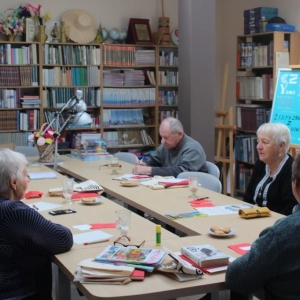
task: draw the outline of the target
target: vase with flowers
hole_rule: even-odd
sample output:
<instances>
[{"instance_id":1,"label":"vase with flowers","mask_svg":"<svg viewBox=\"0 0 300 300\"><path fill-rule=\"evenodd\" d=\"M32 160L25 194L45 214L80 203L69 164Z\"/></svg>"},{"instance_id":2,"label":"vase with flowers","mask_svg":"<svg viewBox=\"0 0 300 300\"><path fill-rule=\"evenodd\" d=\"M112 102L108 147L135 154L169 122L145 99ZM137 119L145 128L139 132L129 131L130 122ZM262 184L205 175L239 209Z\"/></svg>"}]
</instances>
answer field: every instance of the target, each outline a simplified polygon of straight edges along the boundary
<instances>
[{"instance_id":1,"label":"vase with flowers","mask_svg":"<svg viewBox=\"0 0 300 300\"><path fill-rule=\"evenodd\" d=\"M46 41L48 37L46 33L45 32L45 23L46 21L51 19L51 15L50 12L45 13L41 5L35 6L31 4L25 4L27 5L23 5L19 6L19 15L25 17L30 17L37 21L37 25L38 29L36 36L35 34L35 38L38 42L42 42L42 43L46 42Z\"/></svg>"},{"instance_id":2,"label":"vase with flowers","mask_svg":"<svg viewBox=\"0 0 300 300\"><path fill-rule=\"evenodd\" d=\"M24 30L23 26L23 22L24 18L20 18L18 14L18 9L14 10L13 9L9 9L4 12L5 13L0 13L0 33L6 35L7 40L12 41L14 40L17 35L22 35ZM7 12L9 11L13 11L9 14Z\"/></svg>"},{"instance_id":3,"label":"vase with flowers","mask_svg":"<svg viewBox=\"0 0 300 300\"><path fill-rule=\"evenodd\" d=\"M44 124L43 124L40 130L29 135L28 140L30 142L34 142L39 152L40 157L39 162L53 162L54 158L53 156L53 152L55 147L55 142L59 137L59 133L57 133L46 123Z\"/></svg>"}]
</instances>

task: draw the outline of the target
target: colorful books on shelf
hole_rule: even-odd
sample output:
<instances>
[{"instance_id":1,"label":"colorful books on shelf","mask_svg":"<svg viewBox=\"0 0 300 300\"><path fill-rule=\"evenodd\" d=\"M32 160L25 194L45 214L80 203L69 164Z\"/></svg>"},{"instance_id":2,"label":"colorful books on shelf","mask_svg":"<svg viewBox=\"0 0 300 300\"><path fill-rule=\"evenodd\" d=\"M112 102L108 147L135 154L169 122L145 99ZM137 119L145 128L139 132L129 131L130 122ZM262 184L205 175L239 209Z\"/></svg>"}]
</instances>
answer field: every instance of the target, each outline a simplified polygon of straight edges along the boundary
<instances>
[{"instance_id":1,"label":"colorful books on shelf","mask_svg":"<svg viewBox=\"0 0 300 300\"><path fill-rule=\"evenodd\" d=\"M104 109L103 112L104 116L103 117L104 127L125 126L144 126L144 120L143 116L142 109Z\"/></svg>"},{"instance_id":2,"label":"colorful books on shelf","mask_svg":"<svg viewBox=\"0 0 300 300\"><path fill-rule=\"evenodd\" d=\"M114 262L123 262L132 264L153 265L160 263L166 254L163 250L159 249L149 248L134 248L114 246L107 246L95 259L96 261L105 262L105 261Z\"/></svg>"},{"instance_id":3,"label":"colorful books on shelf","mask_svg":"<svg viewBox=\"0 0 300 300\"><path fill-rule=\"evenodd\" d=\"M207 244L202 244L204 245L186 246L182 247L180 251L185 256L194 262L201 267L218 266L225 265L229 264L229 255L226 254L220 251L211 245Z\"/></svg>"}]
</instances>

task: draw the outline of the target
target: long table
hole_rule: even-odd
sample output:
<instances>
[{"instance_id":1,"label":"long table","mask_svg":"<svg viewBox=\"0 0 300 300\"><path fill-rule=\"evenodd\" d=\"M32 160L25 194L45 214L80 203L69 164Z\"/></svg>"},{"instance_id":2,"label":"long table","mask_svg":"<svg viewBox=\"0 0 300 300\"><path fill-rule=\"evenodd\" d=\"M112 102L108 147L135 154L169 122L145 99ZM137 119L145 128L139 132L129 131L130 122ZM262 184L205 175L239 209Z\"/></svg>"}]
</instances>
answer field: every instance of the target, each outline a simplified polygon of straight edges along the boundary
<instances>
[{"instance_id":1,"label":"long table","mask_svg":"<svg viewBox=\"0 0 300 300\"><path fill-rule=\"evenodd\" d=\"M206 234L211 225L226 226L230 226L238 231L242 228L246 235L254 240L262 229L273 225L275 221L283 217L281 214L272 212L271 217L248 220L242 219L236 214L181 219L179 220L171 220L164 215L171 213L182 213L195 211L190 205L188 197L190 193L189 188L178 188L172 189L154 190L142 185L135 187L124 187L120 185L119 181L113 179L117 175L111 175L111 170L102 166L99 171L99 166L107 163L107 161L99 161L87 162L65 156L62 159L66 162L59 166L59 171L63 172L81 180L92 179L101 185L107 193L138 209L147 213L160 221L173 227L190 236L202 234ZM218 205L238 205L244 203L237 199L200 187L197 194L201 197L209 197L213 204ZM122 166L119 175L131 173L133 166L125 162L121 162Z\"/></svg>"},{"instance_id":2,"label":"long table","mask_svg":"<svg viewBox=\"0 0 300 300\"><path fill-rule=\"evenodd\" d=\"M188 201L189 190L185 188L158 190L152 190L144 186L130 187L122 187L118 181L114 180L110 169L104 167L99 170L99 166L107 162L85 162L63 156L65 163L59 166L59 171L81 180L92 179L99 183L107 192L128 204L146 212L159 220L172 226L192 236L185 238L180 238L163 231L162 236L162 245L173 251L179 251L181 246L203 244L208 243L232 256L239 256L233 251L228 249L228 245L247 242L251 243L255 240L262 229L273 224L278 219L282 216L273 212L271 217L246 220L241 218L237 214L186 219L174 221L165 217L165 213L179 213L193 211ZM199 280L179 283L169 278L164 274L149 274L143 282L133 282L125 286L118 286L96 285L75 283L79 290L89 299L138 299L142 297L146 299L169 299L202 293L211 292L218 299L219 292L227 290L224 282L225 273L206 276ZM63 273L69 280L73 280L75 268L80 261L86 258L95 257L107 245L102 244L98 245L82 246L77 245L69 252L55 256L53 259ZM72 215L69 221L63 216L51 217L64 225L71 226L86 223L88 219L99 223L99 215L104 222L110 219L109 215L113 213L114 205L108 200L103 204L108 210L101 210L102 204L97 206L99 214L86 207L77 203L73 205L80 208L81 213ZM130 232L140 238L140 232L147 237L145 247L155 247L154 234L154 224L133 214L133 218L136 228L132 227ZM241 204L239 200L201 188L198 192L199 197L209 197L215 205L232 205ZM229 226L237 230L237 234L226 238L215 237L207 233L207 229L212 225ZM122 162L122 170L119 174L131 173L132 166ZM60 186L53 181L48 180L47 188ZM66 299L65 294L58 299ZM34 186L35 182L31 182L30 186ZM61 198L53 201L61 201Z\"/></svg>"}]
</instances>

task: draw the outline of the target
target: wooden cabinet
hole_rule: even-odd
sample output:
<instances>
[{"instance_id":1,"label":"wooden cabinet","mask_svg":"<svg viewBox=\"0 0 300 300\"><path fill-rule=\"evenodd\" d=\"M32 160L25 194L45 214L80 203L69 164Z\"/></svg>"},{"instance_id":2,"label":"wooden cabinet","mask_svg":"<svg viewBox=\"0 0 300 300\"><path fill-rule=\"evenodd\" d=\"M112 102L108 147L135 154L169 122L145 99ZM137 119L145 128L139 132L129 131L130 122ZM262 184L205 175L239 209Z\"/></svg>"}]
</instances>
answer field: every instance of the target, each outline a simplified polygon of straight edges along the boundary
<instances>
[{"instance_id":1,"label":"wooden cabinet","mask_svg":"<svg viewBox=\"0 0 300 300\"><path fill-rule=\"evenodd\" d=\"M0 143L26 144L28 136L31 130L35 130L39 127L40 111L40 90L41 86L39 68L40 63L39 50L39 43L13 42L0 41Z\"/></svg>"},{"instance_id":2,"label":"wooden cabinet","mask_svg":"<svg viewBox=\"0 0 300 300\"><path fill-rule=\"evenodd\" d=\"M239 36L237 38L237 61L236 94L236 105L237 131L235 143L236 173L236 191L241 194L245 192L254 164L258 157L256 146L256 131L260 125L269 121L278 68L286 67L299 64L300 36L299 32L268 32L258 34Z\"/></svg>"}]
</instances>

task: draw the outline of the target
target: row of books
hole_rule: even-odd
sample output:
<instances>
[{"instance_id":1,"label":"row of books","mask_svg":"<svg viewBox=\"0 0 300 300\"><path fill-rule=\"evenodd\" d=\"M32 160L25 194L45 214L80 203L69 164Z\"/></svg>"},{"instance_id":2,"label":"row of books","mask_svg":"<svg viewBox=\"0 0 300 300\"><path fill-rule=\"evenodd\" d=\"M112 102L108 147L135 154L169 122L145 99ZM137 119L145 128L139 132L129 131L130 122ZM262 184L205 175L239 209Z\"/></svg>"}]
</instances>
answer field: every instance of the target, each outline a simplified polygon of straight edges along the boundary
<instances>
[{"instance_id":1,"label":"row of books","mask_svg":"<svg viewBox=\"0 0 300 300\"><path fill-rule=\"evenodd\" d=\"M146 130L135 130L131 129L131 130L106 131L103 133L103 137L106 141L108 145L106 146L110 147L127 146L133 146L131 147L138 146L151 146L155 145L151 137L147 134Z\"/></svg>"},{"instance_id":2,"label":"row of books","mask_svg":"<svg viewBox=\"0 0 300 300\"><path fill-rule=\"evenodd\" d=\"M30 135L33 133L29 131L30 132L14 132L4 133L0 133L0 144L12 143L19 146L33 146L32 142L29 142L28 139L29 135Z\"/></svg>"},{"instance_id":3,"label":"row of books","mask_svg":"<svg viewBox=\"0 0 300 300\"><path fill-rule=\"evenodd\" d=\"M22 45L23 46L18 46L8 43L6 44L1 44L0 47L0 64L24 65L31 64L38 64L37 45L38 44L32 44L28 46Z\"/></svg>"},{"instance_id":4,"label":"row of books","mask_svg":"<svg viewBox=\"0 0 300 300\"><path fill-rule=\"evenodd\" d=\"M104 127L123 126L144 126L144 120L143 116L142 109L104 109L103 112L103 123Z\"/></svg>"},{"instance_id":5,"label":"row of books","mask_svg":"<svg viewBox=\"0 0 300 300\"><path fill-rule=\"evenodd\" d=\"M21 93L20 89L0 89L0 108L20 108L21 106L20 101Z\"/></svg>"},{"instance_id":6,"label":"row of books","mask_svg":"<svg viewBox=\"0 0 300 300\"><path fill-rule=\"evenodd\" d=\"M235 157L237 160L255 164L254 163L257 161L258 157L258 152L256 148L257 144L257 139L256 135L237 135L235 138Z\"/></svg>"},{"instance_id":7,"label":"row of books","mask_svg":"<svg viewBox=\"0 0 300 300\"><path fill-rule=\"evenodd\" d=\"M106 106L142 106L155 105L156 92L156 88L123 88L125 89L103 88L103 99L102 104Z\"/></svg>"},{"instance_id":8,"label":"row of books","mask_svg":"<svg viewBox=\"0 0 300 300\"><path fill-rule=\"evenodd\" d=\"M236 95L237 99L241 98L254 99L266 99L271 100L273 97L273 79L271 74L264 74L261 76L239 76L238 74L244 71L241 71L237 73L236 91Z\"/></svg>"},{"instance_id":9,"label":"row of books","mask_svg":"<svg viewBox=\"0 0 300 300\"><path fill-rule=\"evenodd\" d=\"M127 46L110 44L103 44L103 65L124 66L147 65L155 65L155 49L147 50L138 49L134 46Z\"/></svg>"},{"instance_id":10,"label":"row of books","mask_svg":"<svg viewBox=\"0 0 300 300\"><path fill-rule=\"evenodd\" d=\"M160 124L165 118L171 117L179 119L178 118L178 111L176 110L163 110L159 111L159 120Z\"/></svg>"},{"instance_id":11,"label":"row of books","mask_svg":"<svg viewBox=\"0 0 300 300\"><path fill-rule=\"evenodd\" d=\"M162 66L178 66L179 64L178 57L178 53L173 51L161 50L163 51L159 51L159 65Z\"/></svg>"},{"instance_id":12,"label":"row of books","mask_svg":"<svg viewBox=\"0 0 300 300\"><path fill-rule=\"evenodd\" d=\"M100 65L101 61L100 60L100 47L91 45L90 46L82 45L63 45L49 44L47 43L43 45L43 63L46 64L54 65L58 64L63 65Z\"/></svg>"},{"instance_id":13,"label":"row of books","mask_svg":"<svg viewBox=\"0 0 300 300\"><path fill-rule=\"evenodd\" d=\"M0 110L0 129L1 131L8 130L34 130L38 129L39 119L39 110Z\"/></svg>"},{"instance_id":14,"label":"row of books","mask_svg":"<svg viewBox=\"0 0 300 300\"><path fill-rule=\"evenodd\" d=\"M61 67L47 68L43 68L43 85L46 86L88 86L86 85L93 86L100 86L100 78L99 69L96 67L89 66L91 67Z\"/></svg>"},{"instance_id":15,"label":"row of books","mask_svg":"<svg viewBox=\"0 0 300 300\"><path fill-rule=\"evenodd\" d=\"M258 67L273 66L274 62L274 42L270 40L270 43L264 45L260 43L249 42L243 43L238 43L237 56L237 67ZM283 52L289 52L289 42L284 40Z\"/></svg>"},{"instance_id":16,"label":"row of books","mask_svg":"<svg viewBox=\"0 0 300 300\"><path fill-rule=\"evenodd\" d=\"M248 104L239 104L236 106L237 110L237 127L242 130L255 131L257 130L259 126L265 123L269 122L270 119L271 109L262 105Z\"/></svg>"},{"instance_id":17,"label":"row of books","mask_svg":"<svg viewBox=\"0 0 300 300\"><path fill-rule=\"evenodd\" d=\"M39 96L31 95L25 95L19 99L21 99L21 104L22 108L40 108L41 103L41 99L40 101Z\"/></svg>"},{"instance_id":18,"label":"row of books","mask_svg":"<svg viewBox=\"0 0 300 300\"><path fill-rule=\"evenodd\" d=\"M246 192L253 169L248 166L244 165L246 164L239 163L237 166L237 174L239 174L240 175L236 177L237 179L236 187L239 191Z\"/></svg>"},{"instance_id":19,"label":"row of books","mask_svg":"<svg viewBox=\"0 0 300 300\"><path fill-rule=\"evenodd\" d=\"M0 86L38 86L38 66L6 66L0 68Z\"/></svg>"},{"instance_id":20,"label":"row of books","mask_svg":"<svg viewBox=\"0 0 300 300\"><path fill-rule=\"evenodd\" d=\"M162 91L162 90L158 92L158 100L160 105L178 105L178 90L172 90Z\"/></svg>"},{"instance_id":21,"label":"row of books","mask_svg":"<svg viewBox=\"0 0 300 300\"><path fill-rule=\"evenodd\" d=\"M43 95L44 107L63 107L69 100L71 98L75 95L76 91L76 88L48 88L44 90L43 91ZM90 88L83 88L79 89L81 90L83 94L83 98L87 106L100 106L100 89L98 88L94 88L88 87Z\"/></svg>"},{"instance_id":22,"label":"row of books","mask_svg":"<svg viewBox=\"0 0 300 300\"><path fill-rule=\"evenodd\" d=\"M151 84L149 79L148 81L148 74L146 78L145 74L147 73L142 70L104 70L103 73L103 85L106 86L135 86L146 85Z\"/></svg>"},{"instance_id":23,"label":"row of books","mask_svg":"<svg viewBox=\"0 0 300 300\"><path fill-rule=\"evenodd\" d=\"M172 85L176 86L179 85L179 72L177 71L172 71L166 70L164 71L159 71L158 76L158 81L159 85Z\"/></svg>"}]
</instances>

